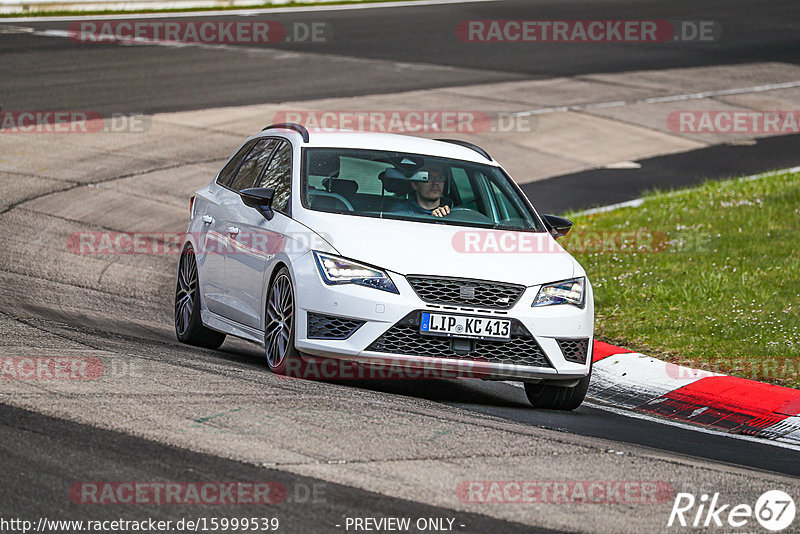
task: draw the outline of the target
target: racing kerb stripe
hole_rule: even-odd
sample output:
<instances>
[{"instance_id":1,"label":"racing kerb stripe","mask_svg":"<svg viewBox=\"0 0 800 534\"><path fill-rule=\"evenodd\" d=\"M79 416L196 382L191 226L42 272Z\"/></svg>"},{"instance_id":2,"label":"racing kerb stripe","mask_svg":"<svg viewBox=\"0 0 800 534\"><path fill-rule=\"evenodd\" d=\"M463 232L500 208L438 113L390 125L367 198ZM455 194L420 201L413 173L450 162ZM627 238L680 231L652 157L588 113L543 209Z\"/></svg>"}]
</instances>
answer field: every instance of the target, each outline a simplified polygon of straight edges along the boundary
<instances>
[{"instance_id":1,"label":"racing kerb stripe","mask_svg":"<svg viewBox=\"0 0 800 534\"><path fill-rule=\"evenodd\" d=\"M739 433L800 444L800 390L680 366L595 340L593 350L593 377L589 391L589 396L638 411L734 433Z\"/></svg>"}]
</instances>

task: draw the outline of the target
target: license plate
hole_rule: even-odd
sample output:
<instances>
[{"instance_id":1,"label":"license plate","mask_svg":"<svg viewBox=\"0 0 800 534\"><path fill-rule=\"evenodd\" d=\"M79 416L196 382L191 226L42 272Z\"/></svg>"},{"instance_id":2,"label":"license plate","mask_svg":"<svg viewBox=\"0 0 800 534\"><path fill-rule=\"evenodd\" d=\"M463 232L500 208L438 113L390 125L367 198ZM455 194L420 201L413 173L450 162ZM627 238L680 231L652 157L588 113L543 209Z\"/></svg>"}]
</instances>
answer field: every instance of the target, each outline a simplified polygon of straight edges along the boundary
<instances>
[{"instance_id":1,"label":"license plate","mask_svg":"<svg viewBox=\"0 0 800 534\"><path fill-rule=\"evenodd\" d=\"M511 321L507 319L501 319L443 314L423 312L420 327L420 333L452 337L463 337L481 339L499 339L506 340L510 339Z\"/></svg>"}]
</instances>

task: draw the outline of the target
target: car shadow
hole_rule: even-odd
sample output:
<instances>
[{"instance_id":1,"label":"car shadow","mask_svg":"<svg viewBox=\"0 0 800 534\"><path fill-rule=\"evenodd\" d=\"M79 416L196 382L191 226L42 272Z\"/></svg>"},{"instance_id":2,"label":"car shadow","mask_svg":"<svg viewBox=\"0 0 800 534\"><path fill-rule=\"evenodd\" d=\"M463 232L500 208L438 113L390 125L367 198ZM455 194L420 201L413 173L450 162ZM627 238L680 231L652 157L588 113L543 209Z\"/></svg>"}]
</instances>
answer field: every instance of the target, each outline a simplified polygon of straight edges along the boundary
<instances>
[{"instance_id":1,"label":"car shadow","mask_svg":"<svg viewBox=\"0 0 800 534\"><path fill-rule=\"evenodd\" d=\"M523 389L501 381L490 381L473 378L435 378L431 379L395 378L367 378L363 379L343 378L318 378L314 376L292 377L296 380L303 380L377 392L404 396L451 404L476 405L509 408L530 408ZM260 345L234 338L226 341L224 345L216 351L219 357L232 362L243 364L270 372ZM351 375L371 376L368 371L361 373L355 371Z\"/></svg>"},{"instance_id":2,"label":"car shadow","mask_svg":"<svg viewBox=\"0 0 800 534\"><path fill-rule=\"evenodd\" d=\"M324 381L342 385L348 387L366 389L372 391L418 398L438 402L469 405L476 405L511 408L530 407L523 390L501 382L494 382L475 379L464 378L462 379L439 379L417 380L406 379L364 380L330 380Z\"/></svg>"}]
</instances>

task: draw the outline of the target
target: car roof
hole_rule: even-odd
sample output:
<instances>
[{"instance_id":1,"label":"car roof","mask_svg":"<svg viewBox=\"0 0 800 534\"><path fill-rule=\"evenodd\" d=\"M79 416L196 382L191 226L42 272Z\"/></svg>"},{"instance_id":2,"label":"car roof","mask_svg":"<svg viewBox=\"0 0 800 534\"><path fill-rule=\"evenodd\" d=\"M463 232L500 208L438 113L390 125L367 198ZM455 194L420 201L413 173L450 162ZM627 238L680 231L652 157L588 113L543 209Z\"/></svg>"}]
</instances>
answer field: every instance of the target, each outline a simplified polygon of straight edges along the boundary
<instances>
[{"instance_id":1,"label":"car roof","mask_svg":"<svg viewBox=\"0 0 800 534\"><path fill-rule=\"evenodd\" d=\"M269 136L279 133L284 136L292 138L295 143L303 147L318 148L343 148L366 149L394 151L435 156L498 166L496 162L488 159L473 149L452 143L408 135L370 132L341 131L329 132L309 131L309 142L304 143L301 134L291 130L272 128L261 132L253 137Z\"/></svg>"}]
</instances>

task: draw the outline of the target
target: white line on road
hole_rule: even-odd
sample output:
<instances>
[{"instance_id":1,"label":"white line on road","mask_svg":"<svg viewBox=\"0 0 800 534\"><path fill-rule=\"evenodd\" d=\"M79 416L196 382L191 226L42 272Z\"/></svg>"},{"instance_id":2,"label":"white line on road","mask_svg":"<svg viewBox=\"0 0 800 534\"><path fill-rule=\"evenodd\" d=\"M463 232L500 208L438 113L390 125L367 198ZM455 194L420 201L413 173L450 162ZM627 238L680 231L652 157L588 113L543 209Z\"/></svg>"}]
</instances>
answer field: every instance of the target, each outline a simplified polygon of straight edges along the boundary
<instances>
[{"instance_id":1,"label":"white line on road","mask_svg":"<svg viewBox=\"0 0 800 534\"><path fill-rule=\"evenodd\" d=\"M630 207L640 207L644 202L645 198L637 198L632 200L600 207L580 211L573 214L576 216L583 216L612 211L623 208ZM765 172L739 178L740 181L750 181L774 174L791 173L795 173L800 172L800 166ZM670 197L684 194L685 190L666 192L664 196Z\"/></svg>"},{"instance_id":2,"label":"white line on road","mask_svg":"<svg viewBox=\"0 0 800 534\"><path fill-rule=\"evenodd\" d=\"M7 22L46 22L71 21L120 20L164 18L192 18L228 16L254 16L264 14L275 14L299 12L314 12L389 8L412 7L453 4L494 2L500 0L414 0L408 1L337 5L314 5L299 7L267 8L257 9L246 8L230 10L184 12L138 13L103 15L55 16L0 18L0 24ZM169 8L173 8L175 4L165 4Z\"/></svg>"},{"instance_id":3,"label":"white line on road","mask_svg":"<svg viewBox=\"0 0 800 534\"><path fill-rule=\"evenodd\" d=\"M579 111L603 108L620 107L642 103L647 104L703 99L712 97L753 93L800 87L800 80L795 81L738 88L725 89L694 93L690 93L624 101L616 101L542 108L517 112L511 115L518 116L527 116L545 114L558 112Z\"/></svg>"},{"instance_id":4,"label":"white line on road","mask_svg":"<svg viewBox=\"0 0 800 534\"><path fill-rule=\"evenodd\" d=\"M688 430L714 435L788 449L800 451L800 445L796 445L779 441L739 434L735 434L680 422L647 414L597 403L585 400L582 405L592 408L612 413L618 415L676 427ZM523 384L519 382L505 381L505 383L519 388L524 388Z\"/></svg>"},{"instance_id":5,"label":"white line on road","mask_svg":"<svg viewBox=\"0 0 800 534\"><path fill-rule=\"evenodd\" d=\"M609 406L588 401L584 401L583 405L623 416L676 427L689 430L746 441L788 449L796 451L800 451L800 446L784 442L740 434L735 434L680 422L668 419L661 418L642 413Z\"/></svg>"},{"instance_id":6,"label":"white line on road","mask_svg":"<svg viewBox=\"0 0 800 534\"><path fill-rule=\"evenodd\" d=\"M317 52L284 50L267 46L253 46L181 41L156 41L145 38L134 37L123 41L104 41L109 44L115 43L121 46L154 46L180 48L189 47L252 54L262 54L270 56L274 60L294 60L301 57L318 56L330 62L342 62L364 64L375 65L386 65L395 71L456 71L460 68L445 65L422 63L394 62L389 60L373 59L352 56L329 54L321 55ZM26 32L32 35L45 37L66 38L77 40L81 39L81 31L54 29L37 30L33 28L8 26L14 29L16 33Z\"/></svg>"},{"instance_id":7,"label":"white line on road","mask_svg":"<svg viewBox=\"0 0 800 534\"><path fill-rule=\"evenodd\" d=\"M577 215L590 215L605 212L613 211L617 209L628 207L637 207L641 206L644 202L644 198L639 198L632 200L628 201L590 209L579 212Z\"/></svg>"},{"instance_id":8,"label":"white line on road","mask_svg":"<svg viewBox=\"0 0 800 534\"><path fill-rule=\"evenodd\" d=\"M430 63L413 63L335 54L320 54L319 52L286 50L268 46L253 46L230 44L182 41L163 41L135 36L131 38L117 41L101 39L97 42L122 46L153 46L179 48L190 47L239 53L268 55L272 60L296 60L297 58L315 56L323 58L329 62L342 62L369 65L373 68L377 66L386 66L394 72L422 71L441 72L465 70L459 67ZM9 33L27 33L31 35L44 37L67 38L81 43L84 36L80 30L49 29L37 30L36 28L10 25L3 28L3 22L0 18L0 30L4 29ZM497 0L457 0L461 1L499 1ZM95 41L86 41L91 44Z\"/></svg>"}]
</instances>

